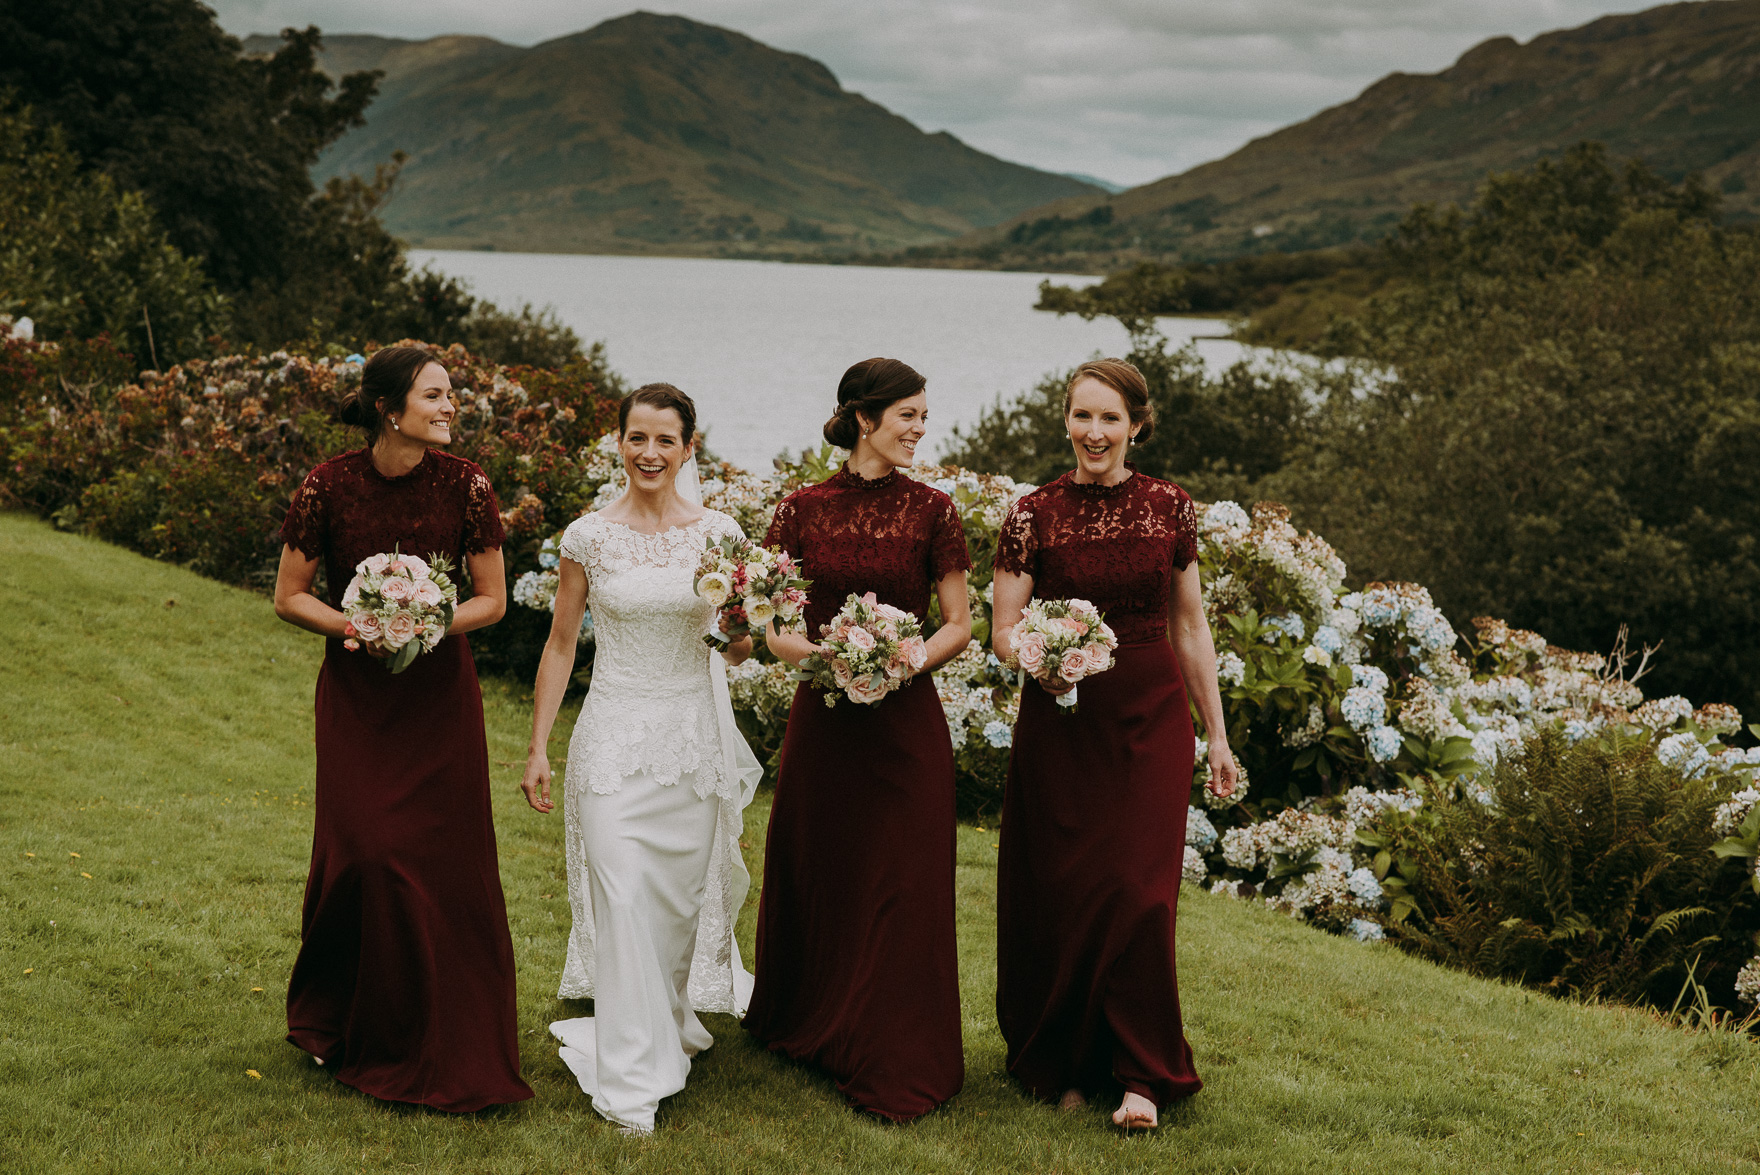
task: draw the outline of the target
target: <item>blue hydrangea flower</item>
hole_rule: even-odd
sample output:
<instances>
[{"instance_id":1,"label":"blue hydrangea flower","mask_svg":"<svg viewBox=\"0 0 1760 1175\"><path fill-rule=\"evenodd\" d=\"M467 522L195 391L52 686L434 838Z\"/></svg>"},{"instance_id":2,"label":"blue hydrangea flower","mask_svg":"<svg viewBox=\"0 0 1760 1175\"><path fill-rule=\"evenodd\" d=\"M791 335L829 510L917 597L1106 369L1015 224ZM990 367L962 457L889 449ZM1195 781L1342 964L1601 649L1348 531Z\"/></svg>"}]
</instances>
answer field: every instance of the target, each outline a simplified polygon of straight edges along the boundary
<instances>
[{"instance_id":1,"label":"blue hydrangea flower","mask_svg":"<svg viewBox=\"0 0 1760 1175\"><path fill-rule=\"evenodd\" d=\"M955 494L957 486L954 480L950 478L943 477L938 479L931 483L933 488L951 497Z\"/></svg>"},{"instance_id":2,"label":"blue hydrangea flower","mask_svg":"<svg viewBox=\"0 0 1760 1175\"><path fill-rule=\"evenodd\" d=\"M1442 613L1433 607L1421 607L1406 617L1407 634L1423 649L1434 652L1439 652L1452 647L1457 641L1457 635Z\"/></svg>"},{"instance_id":3,"label":"blue hydrangea flower","mask_svg":"<svg viewBox=\"0 0 1760 1175\"><path fill-rule=\"evenodd\" d=\"M1337 657L1343 647L1343 641L1342 634L1334 627L1324 624L1317 627L1313 635L1311 643L1322 649L1333 657Z\"/></svg>"},{"instance_id":4,"label":"blue hydrangea flower","mask_svg":"<svg viewBox=\"0 0 1760 1175\"><path fill-rule=\"evenodd\" d=\"M1230 651L1222 653L1218 660L1218 678L1224 685L1240 685L1244 679L1245 664L1241 657Z\"/></svg>"},{"instance_id":5,"label":"blue hydrangea flower","mask_svg":"<svg viewBox=\"0 0 1760 1175\"><path fill-rule=\"evenodd\" d=\"M1369 730L1364 736L1365 746L1370 756L1375 762L1384 763L1396 758L1403 746L1403 742L1397 730L1389 726L1381 725Z\"/></svg>"},{"instance_id":6,"label":"blue hydrangea flower","mask_svg":"<svg viewBox=\"0 0 1760 1175\"><path fill-rule=\"evenodd\" d=\"M1378 694L1385 694L1389 687L1389 679L1386 673L1378 667L1365 664L1358 664L1352 667L1352 686L1370 690Z\"/></svg>"},{"instance_id":7,"label":"blue hydrangea flower","mask_svg":"<svg viewBox=\"0 0 1760 1175\"><path fill-rule=\"evenodd\" d=\"M1218 833L1205 811L1188 805L1188 821L1185 840L1187 845L1194 847L1201 852L1207 852L1217 843Z\"/></svg>"},{"instance_id":8,"label":"blue hydrangea flower","mask_svg":"<svg viewBox=\"0 0 1760 1175\"><path fill-rule=\"evenodd\" d=\"M999 720L992 720L984 728L983 735L993 748L1006 748L1012 746L1012 727Z\"/></svg>"},{"instance_id":9,"label":"blue hydrangea flower","mask_svg":"<svg viewBox=\"0 0 1760 1175\"><path fill-rule=\"evenodd\" d=\"M559 557L554 539L544 539L538 557L539 566L545 570L555 570L559 564Z\"/></svg>"},{"instance_id":10,"label":"blue hydrangea flower","mask_svg":"<svg viewBox=\"0 0 1760 1175\"><path fill-rule=\"evenodd\" d=\"M358 353L352 353L345 357L344 362L346 363L359 365L365 362L364 356Z\"/></svg>"},{"instance_id":11,"label":"blue hydrangea flower","mask_svg":"<svg viewBox=\"0 0 1760 1175\"><path fill-rule=\"evenodd\" d=\"M1402 612L1402 601L1396 593L1384 587L1377 587L1363 593L1359 610L1363 623L1369 627L1386 627L1398 622Z\"/></svg>"},{"instance_id":12,"label":"blue hydrangea flower","mask_svg":"<svg viewBox=\"0 0 1760 1175\"><path fill-rule=\"evenodd\" d=\"M1341 712L1347 724L1354 730L1361 732L1384 726L1386 715L1386 701L1382 693L1359 687L1348 690L1341 702Z\"/></svg>"},{"instance_id":13,"label":"blue hydrangea flower","mask_svg":"<svg viewBox=\"0 0 1760 1175\"><path fill-rule=\"evenodd\" d=\"M1306 631L1304 619L1299 614L1292 613L1264 618L1263 625L1268 631L1262 634L1267 643L1276 643L1278 633L1286 634L1294 640L1301 641L1305 636Z\"/></svg>"},{"instance_id":14,"label":"blue hydrangea flower","mask_svg":"<svg viewBox=\"0 0 1760 1175\"><path fill-rule=\"evenodd\" d=\"M580 644L594 643L594 622L590 610L584 609L581 629L578 638Z\"/></svg>"},{"instance_id":15,"label":"blue hydrangea flower","mask_svg":"<svg viewBox=\"0 0 1760 1175\"><path fill-rule=\"evenodd\" d=\"M1665 765L1678 768L1687 778L1693 778L1703 773L1711 763L1711 755L1692 733L1680 733L1664 738L1658 745L1656 751L1657 758Z\"/></svg>"},{"instance_id":16,"label":"blue hydrangea flower","mask_svg":"<svg viewBox=\"0 0 1760 1175\"><path fill-rule=\"evenodd\" d=\"M1347 876L1347 885L1360 904L1369 908L1378 908L1383 899L1383 888L1372 869L1365 866L1356 869Z\"/></svg>"},{"instance_id":17,"label":"blue hydrangea flower","mask_svg":"<svg viewBox=\"0 0 1760 1175\"><path fill-rule=\"evenodd\" d=\"M1351 921L1348 932L1359 942L1374 942L1383 941L1385 937L1385 931L1382 925L1367 919L1358 918Z\"/></svg>"},{"instance_id":18,"label":"blue hydrangea flower","mask_svg":"<svg viewBox=\"0 0 1760 1175\"><path fill-rule=\"evenodd\" d=\"M1597 731L1596 725L1590 721L1579 719L1571 719L1564 724L1562 732L1567 741L1574 743L1582 741L1595 735Z\"/></svg>"}]
</instances>

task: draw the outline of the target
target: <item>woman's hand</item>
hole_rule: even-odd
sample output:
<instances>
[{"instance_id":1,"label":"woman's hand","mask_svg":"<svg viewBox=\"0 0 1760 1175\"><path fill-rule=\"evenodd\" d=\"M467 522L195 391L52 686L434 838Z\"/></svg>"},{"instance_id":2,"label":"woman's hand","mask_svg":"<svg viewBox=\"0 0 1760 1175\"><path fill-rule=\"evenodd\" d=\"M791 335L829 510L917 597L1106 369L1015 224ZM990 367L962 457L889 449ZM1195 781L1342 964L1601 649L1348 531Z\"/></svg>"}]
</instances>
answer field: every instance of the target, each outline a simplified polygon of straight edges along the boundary
<instances>
[{"instance_id":1,"label":"woman's hand","mask_svg":"<svg viewBox=\"0 0 1760 1175\"><path fill-rule=\"evenodd\" d=\"M553 810L554 804L550 798L551 769L546 752L534 750L529 753L524 776L520 785L530 806L536 811L546 814Z\"/></svg>"},{"instance_id":2,"label":"woman's hand","mask_svg":"<svg viewBox=\"0 0 1760 1175\"><path fill-rule=\"evenodd\" d=\"M719 651L722 656L729 666L736 666L742 663L751 656L754 648L753 636L748 634L723 646Z\"/></svg>"},{"instance_id":3,"label":"woman's hand","mask_svg":"<svg viewBox=\"0 0 1760 1175\"><path fill-rule=\"evenodd\" d=\"M1225 798L1233 794L1238 784L1239 767L1227 743L1219 739L1212 739L1208 752L1210 775L1206 787L1216 797Z\"/></svg>"},{"instance_id":4,"label":"woman's hand","mask_svg":"<svg viewBox=\"0 0 1760 1175\"><path fill-rule=\"evenodd\" d=\"M773 620L766 631L766 643L773 654L783 661L798 669L809 656L826 653L824 647L810 640L805 634L778 629Z\"/></svg>"},{"instance_id":5,"label":"woman's hand","mask_svg":"<svg viewBox=\"0 0 1760 1175\"><path fill-rule=\"evenodd\" d=\"M1046 679L1032 678L1037 681L1043 690L1054 697L1066 694L1076 687L1073 683L1066 682L1059 678L1055 676Z\"/></svg>"}]
</instances>

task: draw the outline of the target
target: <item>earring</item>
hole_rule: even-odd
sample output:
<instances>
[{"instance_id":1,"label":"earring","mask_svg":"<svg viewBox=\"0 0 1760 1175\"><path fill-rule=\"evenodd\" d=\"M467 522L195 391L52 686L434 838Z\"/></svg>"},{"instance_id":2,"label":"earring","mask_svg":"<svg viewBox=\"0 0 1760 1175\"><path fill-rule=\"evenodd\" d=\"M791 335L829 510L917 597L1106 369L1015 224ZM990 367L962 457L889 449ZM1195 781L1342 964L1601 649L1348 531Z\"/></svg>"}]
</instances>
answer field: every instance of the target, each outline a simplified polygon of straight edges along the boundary
<instances>
[{"instance_id":1,"label":"earring","mask_svg":"<svg viewBox=\"0 0 1760 1175\"><path fill-rule=\"evenodd\" d=\"M395 418L391 418L391 422L393 426L394 430L401 432L400 426Z\"/></svg>"}]
</instances>

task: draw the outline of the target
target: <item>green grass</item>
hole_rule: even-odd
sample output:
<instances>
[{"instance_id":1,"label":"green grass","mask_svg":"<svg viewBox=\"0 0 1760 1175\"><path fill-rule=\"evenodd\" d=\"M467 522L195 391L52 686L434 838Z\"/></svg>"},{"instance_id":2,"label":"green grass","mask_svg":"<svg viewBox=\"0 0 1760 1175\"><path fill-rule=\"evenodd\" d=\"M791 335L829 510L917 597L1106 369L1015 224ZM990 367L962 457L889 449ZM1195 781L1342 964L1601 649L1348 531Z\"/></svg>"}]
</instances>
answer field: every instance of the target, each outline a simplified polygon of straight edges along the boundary
<instances>
[{"instance_id":1,"label":"green grass","mask_svg":"<svg viewBox=\"0 0 1760 1175\"><path fill-rule=\"evenodd\" d=\"M656 1138L625 1140L593 1114L543 1033L548 1020L579 1011L553 998L568 919L558 821L526 811L514 788L527 711L517 685L485 685L503 876L518 959L523 1062L538 1097L519 1106L461 1118L381 1104L336 1084L282 1039L284 985L294 953L309 841L311 698L319 642L276 621L266 600L15 515L0 514L0 1154L6 1171L811 1171L1700 1172L1760 1169L1752 1109L1760 1102L1760 1050L1668 1028L1639 1011L1563 1003L1323 935L1266 912L1194 892L1182 900L1182 989L1205 1092L1167 1114L1158 1136L1121 1140L1098 1111L1066 1115L1025 1100L1005 1077L992 1011L993 831L960 829L959 903L968 1083L952 1104L911 1126L888 1126L848 1113L826 1079L758 1052L729 1017L708 1018L719 1043L697 1062L688 1090L663 1105ZM768 805L762 797L748 815L747 845L756 872Z\"/></svg>"}]
</instances>

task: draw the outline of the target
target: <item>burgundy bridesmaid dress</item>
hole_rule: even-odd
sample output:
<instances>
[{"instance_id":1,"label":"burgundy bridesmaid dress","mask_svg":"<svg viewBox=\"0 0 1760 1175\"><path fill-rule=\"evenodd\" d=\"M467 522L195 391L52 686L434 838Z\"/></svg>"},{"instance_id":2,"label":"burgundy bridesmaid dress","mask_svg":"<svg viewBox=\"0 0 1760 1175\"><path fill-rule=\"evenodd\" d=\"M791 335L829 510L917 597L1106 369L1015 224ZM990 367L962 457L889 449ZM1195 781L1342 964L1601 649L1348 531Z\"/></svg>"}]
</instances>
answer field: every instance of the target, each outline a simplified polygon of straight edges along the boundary
<instances>
[{"instance_id":1,"label":"burgundy bridesmaid dress","mask_svg":"<svg viewBox=\"0 0 1760 1175\"><path fill-rule=\"evenodd\" d=\"M1085 598L1101 610L1120 641L1113 668L1080 682L1078 709L1068 713L1032 681L1023 691L1003 809L998 870L998 1014L1010 1071L1034 1097L1052 1100L1071 1088L1092 1095L1124 1088L1163 1107L1202 1088L1182 1026L1175 962L1175 922L1194 758L1194 733L1183 680L1166 628L1173 577L1196 557L1196 520L1191 500L1178 486L1134 472L1116 487L1076 483L1069 474L1019 500L1002 527L996 569L1032 575L1037 599Z\"/></svg>"},{"instance_id":2,"label":"burgundy bridesmaid dress","mask_svg":"<svg viewBox=\"0 0 1760 1175\"><path fill-rule=\"evenodd\" d=\"M302 919L302 942L287 993L288 1040L321 1060L336 1079L377 1098L464 1113L533 1096L520 1075L515 1013L515 966L497 864L481 696L467 638L451 635L396 676L370 656L329 639L316 690L316 793L314 843ZM476 464L430 449L413 471L393 478L377 472L366 449L345 454L315 468L295 494L280 536L289 546L323 562L330 602L337 603L358 562L375 552L444 553L459 567L465 556L500 547L504 538L492 486Z\"/></svg>"},{"instance_id":3,"label":"burgundy bridesmaid dress","mask_svg":"<svg viewBox=\"0 0 1760 1175\"><path fill-rule=\"evenodd\" d=\"M841 699L828 709L823 694L803 683L790 711L770 823L756 938L756 982L745 1026L769 1050L827 1071L854 1107L899 1122L919 1117L956 1094L964 1076L954 918L955 821L953 756L946 721L931 675L924 674L872 706ZM971 566L961 524L949 497L896 471L876 480L863 479L846 468L831 479L788 496L779 506L766 542L789 551L812 580L805 621L815 637L853 591L925 617L932 583Z\"/></svg>"}]
</instances>

